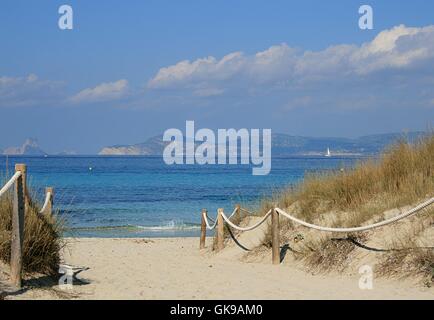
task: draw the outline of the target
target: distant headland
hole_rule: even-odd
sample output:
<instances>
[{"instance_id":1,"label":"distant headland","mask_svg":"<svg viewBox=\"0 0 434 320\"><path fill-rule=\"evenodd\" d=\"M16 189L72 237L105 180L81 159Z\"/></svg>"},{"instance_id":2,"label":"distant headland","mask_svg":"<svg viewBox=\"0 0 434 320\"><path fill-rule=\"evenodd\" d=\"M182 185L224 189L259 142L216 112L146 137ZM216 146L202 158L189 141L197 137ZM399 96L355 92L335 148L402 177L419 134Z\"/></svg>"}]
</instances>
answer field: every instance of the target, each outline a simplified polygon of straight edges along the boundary
<instances>
[{"instance_id":1,"label":"distant headland","mask_svg":"<svg viewBox=\"0 0 434 320\"><path fill-rule=\"evenodd\" d=\"M425 132L417 131L416 132L400 133L392 133L369 135L356 138L320 137L321 138L314 137L296 136L280 133L272 134L272 152L273 156L317 156L324 155L329 148L331 155L338 156L352 156L369 155L379 153L388 145L400 139L404 139L410 142L415 141L425 135ZM99 155L132 155L155 156L162 155L165 147L169 142L164 142L162 136L154 136L144 142L130 145L116 145L104 147L100 150Z\"/></svg>"},{"instance_id":2,"label":"distant headland","mask_svg":"<svg viewBox=\"0 0 434 320\"><path fill-rule=\"evenodd\" d=\"M321 156L326 154L328 148L332 156L356 156L376 154L380 152L388 145L400 139L413 142L427 134L426 132L418 131L403 133L391 133L368 135L355 138L325 137L314 137L298 136L279 133L272 134L272 156ZM168 142L163 141L162 135L154 136L141 143L109 146L102 147L97 155L108 156L161 156ZM0 147L0 155L21 156L43 156L48 155L69 156L78 155L81 153L74 151L63 151L55 153L49 153L43 150L35 138L28 138L21 146L15 147L8 147L3 150Z\"/></svg>"}]
</instances>

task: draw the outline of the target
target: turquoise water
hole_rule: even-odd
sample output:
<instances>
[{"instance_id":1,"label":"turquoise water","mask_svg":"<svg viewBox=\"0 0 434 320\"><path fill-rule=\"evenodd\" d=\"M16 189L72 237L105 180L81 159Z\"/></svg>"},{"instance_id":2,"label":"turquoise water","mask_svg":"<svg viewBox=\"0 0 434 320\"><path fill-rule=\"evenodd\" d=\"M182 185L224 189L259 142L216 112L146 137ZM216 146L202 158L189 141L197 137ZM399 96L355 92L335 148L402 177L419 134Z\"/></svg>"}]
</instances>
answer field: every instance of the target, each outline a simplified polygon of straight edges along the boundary
<instances>
[{"instance_id":1,"label":"turquoise water","mask_svg":"<svg viewBox=\"0 0 434 320\"><path fill-rule=\"evenodd\" d=\"M268 196L279 189L296 183L302 179L307 172L331 170L354 165L358 159L346 157L295 157L273 158L271 173L266 176L253 176L250 165L166 165L160 157L102 157L94 156L50 157L8 157L9 175L15 163L25 163L28 167L29 182L35 191L35 197L42 201L44 196L44 187L49 186L55 187L55 207L66 220L69 229L68 234L79 237L150 237L197 236L199 232L200 214L202 208L206 208L211 216L215 215L217 208L222 207L227 212L232 212L234 205L239 202L248 207L253 207L261 196ZM6 159L3 155L0 159L1 176L5 175Z\"/></svg>"}]
</instances>

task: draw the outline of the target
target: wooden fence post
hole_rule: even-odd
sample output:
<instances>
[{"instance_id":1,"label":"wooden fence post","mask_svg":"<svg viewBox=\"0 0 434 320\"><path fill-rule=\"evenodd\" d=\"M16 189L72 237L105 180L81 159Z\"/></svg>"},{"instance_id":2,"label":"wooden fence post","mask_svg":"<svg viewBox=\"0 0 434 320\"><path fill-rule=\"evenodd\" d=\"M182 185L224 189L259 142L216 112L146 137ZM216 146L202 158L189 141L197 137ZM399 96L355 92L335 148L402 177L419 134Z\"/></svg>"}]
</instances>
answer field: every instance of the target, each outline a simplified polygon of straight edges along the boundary
<instances>
[{"instance_id":1,"label":"wooden fence post","mask_svg":"<svg viewBox=\"0 0 434 320\"><path fill-rule=\"evenodd\" d=\"M273 208L272 215L272 263L275 264L280 264L280 248L279 229L279 216L278 212L274 209Z\"/></svg>"},{"instance_id":2,"label":"wooden fence post","mask_svg":"<svg viewBox=\"0 0 434 320\"><path fill-rule=\"evenodd\" d=\"M206 209L202 209L201 220L201 226L200 243L200 249L204 249L205 248L206 232L206 224L204 215L208 214Z\"/></svg>"},{"instance_id":3,"label":"wooden fence post","mask_svg":"<svg viewBox=\"0 0 434 320\"><path fill-rule=\"evenodd\" d=\"M10 263L11 269L11 279L13 284L18 288L22 288L22 262L23 258L22 254L24 227L24 222L26 203L26 165L22 164L15 164L15 172L21 171L21 176L15 181L15 186L13 203L12 224L11 254L11 259Z\"/></svg>"},{"instance_id":4,"label":"wooden fence post","mask_svg":"<svg viewBox=\"0 0 434 320\"><path fill-rule=\"evenodd\" d=\"M235 209L236 207L236 215L239 216L240 216L241 212L241 205L240 204L236 204Z\"/></svg>"},{"instance_id":5,"label":"wooden fence post","mask_svg":"<svg viewBox=\"0 0 434 320\"><path fill-rule=\"evenodd\" d=\"M50 193L50 198L46 209L46 213L51 216L53 212L54 193L54 188L52 187L46 187L46 191L45 189L46 194L49 193Z\"/></svg>"},{"instance_id":6,"label":"wooden fence post","mask_svg":"<svg viewBox=\"0 0 434 320\"><path fill-rule=\"evenodd\" d=\"M224 247L224 221L222 215L223 209L221 208L218 209L217 222L217 251L219 251L223 249Z\"/></svg>"}]
</instances>

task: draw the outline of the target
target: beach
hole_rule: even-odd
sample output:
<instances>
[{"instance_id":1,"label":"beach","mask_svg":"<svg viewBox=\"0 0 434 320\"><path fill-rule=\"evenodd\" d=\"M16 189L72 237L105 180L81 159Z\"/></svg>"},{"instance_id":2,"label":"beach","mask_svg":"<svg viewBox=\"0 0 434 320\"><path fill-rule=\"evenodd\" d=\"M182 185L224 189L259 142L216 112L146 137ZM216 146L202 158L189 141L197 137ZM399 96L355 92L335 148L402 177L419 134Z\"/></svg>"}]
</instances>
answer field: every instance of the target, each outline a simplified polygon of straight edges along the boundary
<instances>
[{"instance_id":1,"label":"beach","mask_svg":"<svg viewBox=\"0 0 434 320\"><path fill-rule=\"evenodd\" d=\"M234 1L129 1L107 1L72 1L68 4L49 1L3 1L0 5L3 56L0 60L0 194L0 300L44 300L62 302L73 300L144 300L157 309L139 307L147 314L169 315L162 305L169 304L177 309L171 316L192 315L181 311L182 301L208 312L199 300L212 300L203 305L238 305L230 300L250 300L245 305L261 306L261 312L217 312L213 315L262 315L268 300L434 300L434 1L371 1L367 5L352 1L315 2L297 1L251 1L234 5ZM288 317L295 309L284 305L273 309ZM323 307L305 309L328 314L342 310ZM50 308L47 313L60 316Z\"/></svg>"},{"instance_id":2,"label":"beach","mask_svg":"<svg viewBox=\"0 0 434 320\"><path fill-rule=\"evenodd\" d=\"M86 285L75 282L72 291L60 290L56 284L48 285L34 286L20 294L7 296L6 299L227 299L434 299L434 289L421 286L411 279L407 280L374 279L374 286L372 290L361 290L358 285L360 274L333 274L311 275L301 266L287 260L277 266L271 264L271 255L260 259L246 258L246 252L236 246L231 246L219 253L211 251L212 239L207 238L207 249L199 250L199 238L156 238L152 239L136 238L125 239L113 238L68 238L66 247L63 251L63 258L66 263L90 268L78 275L81 279L90 282Z\"/></svg>"}]
</instances>

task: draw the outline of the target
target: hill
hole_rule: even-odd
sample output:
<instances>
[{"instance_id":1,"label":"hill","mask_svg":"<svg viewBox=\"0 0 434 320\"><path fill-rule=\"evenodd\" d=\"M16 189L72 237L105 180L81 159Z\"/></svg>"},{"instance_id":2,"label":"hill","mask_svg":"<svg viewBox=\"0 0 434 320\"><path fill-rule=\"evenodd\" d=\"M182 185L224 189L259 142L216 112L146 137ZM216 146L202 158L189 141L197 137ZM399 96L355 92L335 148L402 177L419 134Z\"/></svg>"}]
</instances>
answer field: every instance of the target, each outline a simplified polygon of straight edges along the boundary
<instances>
[{"instance_id":1,"label":"hill","mask_svg":"<svg viewBox=\"0 0 434 320\"><path fill-rule=\"evenodd\" d=\"M272 152L273 156L305 155L323 155L328 148L330 148L332 155L351 155L374 154L381 152L386 146L402 139L413 142L427 133L421 132L410 132L405 134L401 133L390 133L364 136L353 139L347 138L326 137L322 138L313 137L295 136L280 133L272 134ZM162 155L165 147L168 143L163 141L162 136L154 136L142 143L130 145L115 145L102 148L99 153L101 155L146 155L155 156Z\"/></svg>"},{"instance_id":2,"label":"hill","mask_svg":"<svg viewBox=\"0 0 434 320\"><path fill-rule=\"evenodd\" d=\"M46 155L46 152L45 152L39 147L38 142L36 139L28 138L21 147L12 147L6 148L3 152L4 155L30 155L35 156Z\"/></svg>"}]
</instances>

